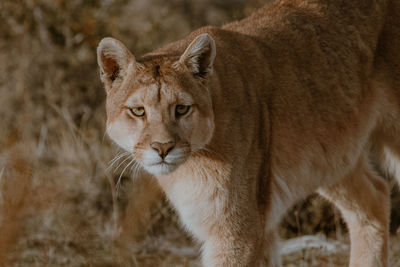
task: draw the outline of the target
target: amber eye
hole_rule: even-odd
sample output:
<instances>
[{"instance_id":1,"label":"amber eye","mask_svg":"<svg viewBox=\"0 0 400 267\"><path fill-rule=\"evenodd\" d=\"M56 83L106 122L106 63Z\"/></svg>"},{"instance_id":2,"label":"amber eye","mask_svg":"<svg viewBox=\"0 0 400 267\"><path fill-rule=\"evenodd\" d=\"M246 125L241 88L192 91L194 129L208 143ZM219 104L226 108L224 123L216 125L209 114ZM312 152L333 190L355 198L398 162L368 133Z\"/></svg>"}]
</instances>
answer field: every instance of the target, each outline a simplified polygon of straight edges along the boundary
<instances>
[{"instance_id":1,"label":"amber eye","mask_svg":"<svg viewBox=\"0 0 400 267\"><path fill-rule=\"evenodd\" d=\"M186 105L177 105L175 111L177 117L180 116L182 116L188 113L191 107L192 106Z\"/></svg>"},{"instance_id":2,"label":"amber eye","mask_svg":"<svg viewBox=\"0 0 400 267\"><path fill-rule=\"evenodd\" d=\"M141 117L145 115L145 112L144 107L136 107L134 108L129 108L130 113L134 116L137 117Z\"/></svg>"}]
</instances>

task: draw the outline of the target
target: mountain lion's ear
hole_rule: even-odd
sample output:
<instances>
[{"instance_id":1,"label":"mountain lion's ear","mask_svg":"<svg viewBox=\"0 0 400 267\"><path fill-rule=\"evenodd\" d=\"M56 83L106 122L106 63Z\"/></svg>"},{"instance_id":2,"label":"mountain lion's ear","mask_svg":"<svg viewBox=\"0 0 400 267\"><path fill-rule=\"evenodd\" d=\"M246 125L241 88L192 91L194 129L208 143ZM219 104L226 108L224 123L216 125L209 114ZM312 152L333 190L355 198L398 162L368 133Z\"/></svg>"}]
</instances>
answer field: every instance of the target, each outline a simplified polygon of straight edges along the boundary
<instances>
[{"instance_id":1,"label":"mountain lion's ear","mask_svg":"<svg viewBox=\"0 0 400 267\"><path fill-rule=\"evenodd\" d=\"M119 41L113 38L108 37L101 40L97 48L97 56L98 64L100 68L100 76L101 80L104 84L107 90L111 87L113 82L119 78L123 78L128 68L129 64L133 63L134 64L136 63L134 57L124 45Z\"/></svg>"},{"instance_id":2,"label":"mountain lion's ear","mask_svg":"<svg viewBox=\"0 0 400 267\"><path fill-rule=\"evenodd\" d=\"M180 64L185 65L188 70L192 72L196 76L203 77L203 78L212 73L213 69L213 64L216 54L216 48L215 43L212 37L208 34L204 33L196 37L190 44L182 55L179 60Z\"/></svg>"}]
</instances>

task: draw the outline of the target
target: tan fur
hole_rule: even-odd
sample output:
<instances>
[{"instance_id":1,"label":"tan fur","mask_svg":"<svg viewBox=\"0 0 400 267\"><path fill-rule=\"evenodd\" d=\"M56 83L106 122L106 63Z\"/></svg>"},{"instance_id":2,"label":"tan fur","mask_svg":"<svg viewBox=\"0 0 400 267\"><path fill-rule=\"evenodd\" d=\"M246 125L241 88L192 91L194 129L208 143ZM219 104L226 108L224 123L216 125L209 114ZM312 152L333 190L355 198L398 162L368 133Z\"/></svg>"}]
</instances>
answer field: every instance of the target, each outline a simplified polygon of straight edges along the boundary
<instances>
[{"instance_id":1,"label":"tan fur","mask_svg":"<svg viewBox=\"0 0 400 267\"><path fill-rule=\"evenodd\" d=\"M293 203L317 190L338 206L349 226L351 241L351 266L387 266L387 252L389 213L389 191L384 181L373 170L370 161L372 155L396 174L400 152L400 2L396 0L282 0L260 10L246 19L220 27L204 27L185 38L137 59L117 40L108 37L99 44L98 55L101 77L107 92L107 123L109 136L123 148L131 152L143 167L155 176L187 228L203 244L202 259L204 266L279 266L276 226L284 213ZM187 114L178 117L177 105L192 106ZM130 108L144 108L145 114L141 118L131 114Z\"/></svg>"}]
</instances>

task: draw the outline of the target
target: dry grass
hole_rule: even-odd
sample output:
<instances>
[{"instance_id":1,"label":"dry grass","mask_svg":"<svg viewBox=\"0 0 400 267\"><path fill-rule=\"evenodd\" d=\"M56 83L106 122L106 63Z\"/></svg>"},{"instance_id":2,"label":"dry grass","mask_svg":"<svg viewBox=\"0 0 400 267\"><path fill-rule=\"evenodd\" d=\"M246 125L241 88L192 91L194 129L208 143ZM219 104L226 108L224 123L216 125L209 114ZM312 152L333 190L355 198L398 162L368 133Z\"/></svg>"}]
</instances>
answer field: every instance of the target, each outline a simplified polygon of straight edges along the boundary
<instances>
[{"instance_id":1,"label":"dry grass","mask_svg":"<svg viewBox=\"0 0 400 267\"><path fill-rule=\"evenodd\" d=\"M1 213L0 234L0 259L5 259L5 263L7 263L8 252L14 249L17 243L17 242L24 230L24 226L22 222L26 217L28 215L26 207L30 200L32 200L32 193L30 190L30 185L32 177L31 168L30 164L24 160L14 156L8 161L11 166L12 173L5 173L4 168L0 172L1 192L0 215Z\"/></svg>"},{"instance_id":2,"label":"dry grass","mask_svg":"<svg viewBox=\"0 0 400 267\"><path fill-rule=\"evenodd\" d=\"M260 0L231 0L227 1L195 0L176 0L167 2L159 0L72 0L2 0L0 4L0 229L0 266L198 266L198 248L179 227L178 218L163 199L162 194L153 181L144 175L136 175L128 169L122 174L126 163L123 157L108 170L111 161L119 152L104 135L105 119L104 105L105 93L99 81L95 53L96 45L102 37L113 36L123 41L135 54L139 55L185 35L195 28L205 24L219 25L225 22L241 18L264 3ZM329 205L317 198L312 198L295 207L282 225L281 234L287 238L321 231L333 238L342 238L343 224ZM307 259L319 262L318 257L326 260L327 255L311 253ZM285 263L291 267L291 256L285 256ZM116 192L116 182L121 179L121 188ZM399 259L398 252L392 252Z\"/></svg>"}]
</instances>

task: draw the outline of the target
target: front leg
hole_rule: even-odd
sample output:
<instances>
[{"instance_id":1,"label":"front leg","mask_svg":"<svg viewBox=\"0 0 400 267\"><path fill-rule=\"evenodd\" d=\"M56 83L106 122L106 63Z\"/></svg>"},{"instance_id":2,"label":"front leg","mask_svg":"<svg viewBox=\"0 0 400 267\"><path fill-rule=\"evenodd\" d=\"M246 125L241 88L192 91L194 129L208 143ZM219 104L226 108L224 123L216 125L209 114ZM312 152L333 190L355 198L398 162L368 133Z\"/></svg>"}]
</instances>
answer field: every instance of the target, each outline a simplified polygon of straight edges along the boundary
<instances>
[{"instance_id":1,"label":"front leg","mask_svg":"<svg viewBox=\"0 0 400 267\"><path fill-rule=\"evenodd\" d=\"M264 232L262 227L254 226L252 231L246 228L241 231L242 237L238 237L234 238L233 235L229 235L228 232L231 232L227 228L220 230L220 236L216 236L207 240L203 245L202 258L203 266L248 266L271 267L278 267L282 265L279 250L279 238L277 228L270 231Z\"/></svg>"},{"instance_id":2,"label":"front leg","mask_svg":"<svg viewBox=\"0 0 400 267\"><path fill-rule=\"evenodd\" d=\"M202 253L202 260L203 266L221 267L248 266L260 266L263 260L264 250L263 242L264 236L263 226L259 220L255 219L257 216L252 217L256 220L251 220L243 214L240 218L231 218L222 224L222 218L215 220L219 221L217 226L212 226L213 230L204 243Z\"/></svg>"},{"instance_id":3,"label":"front leg","mask_svg":"<svg viewBox=\"0 0 400 267\"><path fill-rule=\"evenodd\" d=\"M271 253L264 251L273 247L273 242L265 242L265 217L266 208L260 208L257 199L256 179L242 178L247 176L237 174L233 176L231 172L231 167L224 162L210 161L204 157L197 157L195 161L187 163L187 167L178 169L172 177L157 177L168 198L177 210L183 224L195 237L203 243L202 254L203 266L210 267L265 266L265 256ZM273 248L271 254L275 253Z\"/></svg>"},{"instance_id":4,"label":"front leg","mask_svg":"<svg viewBox=\"0 0 400 267\"><path fill-rule=\"evenodd\" d=\"M189 179L181 180L175 179L170 187L164 186L166 192L169 199L173 204L178 212L183 223L190 232L199 240L203 242L202 257L203 266L210 267L259 266L265 254L264 229L264 219L255 199L255 193L239 191L241 189L236 186L235 191L230 191L231 185L221 184L217 186L211 186L206 180L196 179Z\"/></svg>"}]
</instances>

